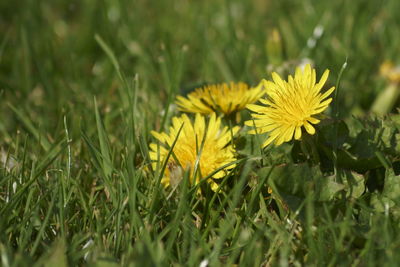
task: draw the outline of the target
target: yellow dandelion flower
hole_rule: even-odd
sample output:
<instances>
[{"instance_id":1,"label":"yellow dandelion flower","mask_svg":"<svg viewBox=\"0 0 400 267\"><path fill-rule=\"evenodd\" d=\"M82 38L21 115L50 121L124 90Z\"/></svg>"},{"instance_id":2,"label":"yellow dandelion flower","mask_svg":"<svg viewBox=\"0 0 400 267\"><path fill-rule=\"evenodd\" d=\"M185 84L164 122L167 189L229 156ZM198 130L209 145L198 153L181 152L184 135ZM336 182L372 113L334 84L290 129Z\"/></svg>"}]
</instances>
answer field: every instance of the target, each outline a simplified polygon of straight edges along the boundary
<instances>
[{"instance_id":1,"label":"yellow dandelion flower","mask_svg":"<svg viewBox=\"0 0 400 267\"><path fill-rule=\"evenodd\" d=\"M310 64L306 64L303 71L299 66L296 70L293 78L290 74L287 81L283 81L277 73L272 73L273 82L264 80L261 82L266 89L267 97L260 99L261 105L250 104L246 106L252 113L253 120L246 121L245 124L251 127L255 125L256 129L249 131L250 134L259 134L269 132L269 136L263 144L263 148L273 142L277 145L290 141L293 137L297 140L301 139L302 131L302 126L311 135L315 133L315 128L311 125L321 122L315 116L325 110L333 99L329 97L336 87L332 87L322 94L321 90L327 80L329 74L329 70L325 70L319 82L316 82L316 70L311 68Z\"/></svg>"},{"instance_id":2,"label":"yellow dandelion flower","mask_svg":"<svg viewBox=\"0 0 400 267\"><path fill-rule=\"evenodd\" d=\"M218 184L213 180L225 177L231 169L235 167L234 161L236 160L233 148L231 144L232 138L232 134L238 133L239 127L233 127L231 130L226 127L221 128L221 119L216 117L214 112L210 118L207 125L204 115L196 114L194 125L186 114L181 115L183 116L173 118L169 133L159 133L152 130L152 134L161 144L150 143L150 157L153 169L162 166L166 159L170 148L177 139L173 150L173 154L168 160L164 175L161 181L165 186L169 186L176 187L180 182L185 171L190 169L190 180L191 184L196 184L204 177L206 177L225 165L231 163L229 166L215 173L208 181L215 192L218 188Z\"/></svg>"},{"instance_id":3,"label":"yellow dandelion flower","mask_svg":"<svg viewBox=\"0 0 400 267\"><path fill-rule=\"evenodd\" d=\"M391 61L386 61L382 63L380 67L380 74L387 79L392 83L399 84L400 82L400 65L395 66Z\"/></svg>"},{"instance_id":4,"label":"yellow dandelion flower","mask_svg":"<svg viewBox=\"0 0 400 267\"><path fill-rule=\"evenodd\" d=\"M396 103L400 96L400 92L399 88L400 82L400 65L395 65L390 61L386 61L381 64L380 69L380 75L384 78L389 82L387 86L378 94L373 103L371 107L371 111L376 114L382 116L388 113L395 107Z\"/></svg>"},{"instance_id":5,"label":"yellow dandelion flower","mask_svg":"<svg viewBox=\"0 0 400 267\"><path fill-rule=\"evenodd\" d=\"M245 108L247 104L253 103L263 96L265 92L261 86L258 86L254 88L250 88L246 83L240 82L236 83L232 82L230 84L224 83L206 86L202 88L198 88L194 91L188 94L187 98L178 95L176 102L180 110L184 112L193 113L209 114L214 112L219 111L227 115L241 110Z\"/></svg>"}]
</instances>

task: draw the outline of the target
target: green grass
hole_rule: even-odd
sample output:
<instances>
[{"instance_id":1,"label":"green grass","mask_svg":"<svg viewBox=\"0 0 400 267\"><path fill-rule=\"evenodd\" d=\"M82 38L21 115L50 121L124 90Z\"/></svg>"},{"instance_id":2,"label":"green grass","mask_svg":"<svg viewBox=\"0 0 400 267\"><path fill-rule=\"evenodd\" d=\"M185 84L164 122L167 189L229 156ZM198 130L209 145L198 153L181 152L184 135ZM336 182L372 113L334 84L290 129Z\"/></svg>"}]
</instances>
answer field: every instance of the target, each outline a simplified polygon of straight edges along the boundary
<instances>
[{"instance_id":1,"label":"green grass","mask_svg":"<svg viewBox=\"0 0 400 267\"><path fill-rule=\"evenodd\" d=\"M369 112L375 100L389 84L379 75L379 65L386 59L399 63L400 24L398 0L376 1L260 1L167 1L86 0L62 1L0 1L0 266L69 265L199 266L206 259L210 266L298 266L302 265L329 266L397 266L400 261L400 120L398 109L392 108L392 114L377 118ZM263 78L270 78L271 70L280 69L285 75L306 58L312 60L320 76L326 67L331 70L328 84L340 86L331 109L326 114L332 117L318 127L316 137L303 143L294 142L260 152L257 137L240 136L236 142L241 158L232 175L224 178L225 190L219 195L207 190L201 197L189 186L186 177L174 194L159 185L160 171L147 172L149 143L154 141L149 131L167 129L171 116L178 114L173 102L175 95L184 94L203 84L236 80L255 85ZM306 45L318 25L323 26L323 34L315 38L315 46ZM279 30L281 41L273 41L273 29ZM348 65L339 78L344 62Z\"/></svg>"}]
</instances>

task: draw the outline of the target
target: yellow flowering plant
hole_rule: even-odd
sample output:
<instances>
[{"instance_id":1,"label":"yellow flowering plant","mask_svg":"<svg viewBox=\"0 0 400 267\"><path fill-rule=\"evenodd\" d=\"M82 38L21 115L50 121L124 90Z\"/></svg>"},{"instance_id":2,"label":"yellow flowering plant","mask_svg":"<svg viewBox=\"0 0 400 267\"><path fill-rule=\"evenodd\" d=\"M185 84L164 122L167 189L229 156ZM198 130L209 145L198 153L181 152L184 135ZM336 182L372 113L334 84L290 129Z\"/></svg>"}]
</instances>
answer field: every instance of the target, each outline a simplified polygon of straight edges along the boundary
<instances>
[{"instance_id":1,"label":"yellow flowering plant","mask_svg":"<svg viewBox=\"0 0 400 267\"><path fill-rule=\"evenodd\" d=\"M263 80L261 83L266 91L266 97L259 100L264 105L248 104L247 107L251 112L252 120L245 121L245 124L251 127L256 127L248 132L252 134L270 133L268 137L261 146L265 147L272 143L279 145L294 139L299 140L302 135L302 127L306 130L308 134L312 135L316 132L312 124L317 124L321 121L315 117L324 111L333 99L329 97L336 87L332 87L325 92L320 92L326 82L330 71L326 69L318 83L316 80L316 72L308 63L303 69L299 67L296 69L294 77L289 74L288 81L284 81L277 73L272 73L272 81Z\"/></svg>"},{"instance_id":2,"label":"yellow flowering plant","mask_svg":"<svg viewBox=\"0 0 400 267\"><path fill-rule=\"evenodd\" d=\"M203 88L198 88L194 91L188 94L187 97L177 96L176 103L180 111L192 113L210 114L216 112L221 112L226 116L244 109L247 104L253 103L263 96L265 92L262 86L258 86L254 88L250 88L246 83L240 82L236 83L232 82L228 84L224 83L204 86Z\"/></svg>"},{"instance_id":3,"label":"yellow flowering plant","mask_svg":"<svg viewBox=\"0 0 400 267\"><path fill-rule=\"evenodd\" d=\"M212 190L216 191L218 187L216 180L223 178L234 168L236 159L234 147L232 145L232 137L239 131L239 127L236 126L230 129L227 127L221 127L221 120L214 112L208 120L203 116L197 113L193 123L186 114L172 118L172 125L169 129L169 133L152 131L152 135L158 140L158 143L150 143L150 157L153 169L157 169L164 164L167 159L166 168L161 182L166 186L176 187L182 179L185 172L189 172L190 184L198 184L202 178L210 176L207 181L210 185ZM172 147L172 156L168 157L169 152Z\"/></svg>"},{"instance_id":4,"label":"yellow flowering plant","mask_svg":"<svg viewBox=\"0 0 400 267\"><path fill-rule=\"evenodd\" d=\"M386 81L387 85L383 88L380 91L377 95L371 107L371 111L376 114L382 116L387 114L391 112L396 106L397 101L400 97L400 65L396 65L390 61L386 61L381 64L380 69L380 76Z\"/></svg>"}]
</instances>

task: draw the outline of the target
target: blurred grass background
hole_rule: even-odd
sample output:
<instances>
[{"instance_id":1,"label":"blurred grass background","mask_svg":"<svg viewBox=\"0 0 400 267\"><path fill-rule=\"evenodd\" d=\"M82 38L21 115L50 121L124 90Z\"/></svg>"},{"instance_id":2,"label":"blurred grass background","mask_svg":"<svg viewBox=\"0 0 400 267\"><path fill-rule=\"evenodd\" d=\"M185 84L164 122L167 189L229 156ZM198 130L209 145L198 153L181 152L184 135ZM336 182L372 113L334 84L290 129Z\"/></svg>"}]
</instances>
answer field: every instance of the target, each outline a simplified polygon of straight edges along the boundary
<instances>
[{"instance_id":1,"label":"blurred grass background","mask_svg":"<svg viewBox=\"0 0 400 267\"><path fill-rule=\"evenodd\" d=\"M59 236L50 234L53 228L59 230L61 224L69 224L69 230L62 233L63 240L55 242L53 259L57 259L58 249L67 250L70 264L83 263L84 253L78 251L90 240L95 240L95 255L107 254L116 261L129 262L129 257L148 260L148 252L154 259L154 265L169 262L184 264L183 250L162 247L154 232L144 235L147 239L133 248L129 236L118 245L103 237L116 223L113 219L96 222L97 212L110 219L118 211L133 186L128 181L126 187L119 188L121 195L116 201L114 209L102 204L92 210L90 205L101 200L109 200L109 196L91 185L113 173L129 179L141 176L136 171L145 156L149 130L161 128L163 110L176 94L187 92L204 83L236 80L256 84L263 78L269 78L271 70L281 70L284 74L292 72L294 66L307 59L313 61L320 75L325 68L332 70L328 83L334 85L344 62L349 62L342 78L338 101L342 118L368 114L375 99L385 88L386 82L379 75L379 66L385 60L400 62L400 0L377 1L309 1L284 0L280 1L242 0L213 1L77 0L66 1L22 0L24 1L0 1L0 146L3 152L19 160L20 168L11 172L3 171L1 199L0 248L4 265L5 259L22 264L39 259ZM323 256L325 243L314 243L310 238L291 255L303 254L305 247L311 250L310 259L325 261L334 265L340 262L339 256ZM13 206L7 204L6 198L15 178L22 185L31 179L27 174L35 177L33 189L24 187ZM188 245L186 252L194 257L186 260L194 267L209 250L210 240L205 240L200 247ZM52 191L63 191L63 201L73 203L63 216L46 212L49 205L58 205L57 193ZM266 244L251 241L245 251L267 251ZM285 266L284 257L290 254L293 243L281 248L280 264ZM284 226L277 223L268 235L280 246L272 233L276 231L284 236ZM119 72L106 52L101 43L106 45L117 61ZM341 232L337 246L348 237L345 228L338 226ZM121 212L120 216L132 219L134 225L144 227L139 220ZM241 262L255 263L259 258L244 255ZM363 253L361 263L367 263L369 248L365 248ZM353 262L357 257L350 253L344 261ZM188 243L190 230L180 232ZM165 212L163 219L168 222L172 215ZM60 185L57 180L75 177ZM340 247L341 254L353 248ZM369 235L374 236L380 231L374 229ZM97 119L94 97L99 111ZM388 254L399 248L397 243ZM48 213L48 221L40 228ZM94 263L102 256L93 256ZM102 148L96 151L97 141ZM156 253L163 250L168 256ZM258 237L265 230L258 229ZM23 254L29 250L30 256ZM136 192L139 199L142 193ZM241 244L237 239L234 244Z\"/></svg>"},{"instance_id":2,"label":"blurred grass background","mask_svg":"<svg viewBox=\"0 0 400 267\"><path fill-rule=\"evenodd\" d=\"M233 80L244 80L254 85L262 78L268 78L267 66L270 62L268 57L278 57L280 61L299 61L305 58L311 58L321 72L326 68L332 69L330 83L334 82L343 63L348 58L349 67L343 77L340 104L343 114L348 115L354 110L366 113L383 86L378 76L380 63L385 59L398 60L400 39L399 18L395 10L399 10L399 1L337 1L330 3L323 1L173 1L51 1L33 1L25 0L17 4L3 0L0 7L1 52L0 81L3 92L2 99L4 103L11 102L29 110L37 122L51 132L63 113L74 110L74 116L90 114L93 104L93 94L103 106L110 105L110 109L118 108L118 100L116 75L110 62L95 40L95 34L100 35L112 49L127 76L139 75L141 82L141 98L159 98L147 106L152 110L162 110L171 82L173 93L188 90L205 82L217 82ZM274 28L279 31L282 41L282 55L268 55L265 47ZM3 118L7 118L6 129L16 130L16 121L6 105L2 105ZM307 44L317 26L323 26L323 33L312 49Z\"/></svg>"}]
</instances>

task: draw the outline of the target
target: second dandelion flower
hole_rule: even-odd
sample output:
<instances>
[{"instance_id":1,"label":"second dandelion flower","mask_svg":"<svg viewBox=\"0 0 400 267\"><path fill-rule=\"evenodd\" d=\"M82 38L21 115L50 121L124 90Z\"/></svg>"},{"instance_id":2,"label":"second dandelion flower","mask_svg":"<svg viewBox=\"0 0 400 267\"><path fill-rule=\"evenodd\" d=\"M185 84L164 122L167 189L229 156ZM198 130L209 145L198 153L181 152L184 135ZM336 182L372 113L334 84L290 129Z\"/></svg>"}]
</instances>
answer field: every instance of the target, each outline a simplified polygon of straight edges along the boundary
<instances>
[{"instance_id":1,"label":"second dandelion flower","mask_svg":"<svg viewBox=\"0 0 400 267\"><path fill-rule=\"evenodd\" d=\"M247 104L254 103L263 96L265 92L262 86L258 86L254 88L250 88L246 83L240 82L236 83L232 82L230 83L224 83L204 86L203 88L198 88L194 91L188 94L187 97L177 96L177 100L176 103L181 111L191 113L210 114L214 112L219 112L227 116L244 109Z\"/></svg>"}]
</instances>

